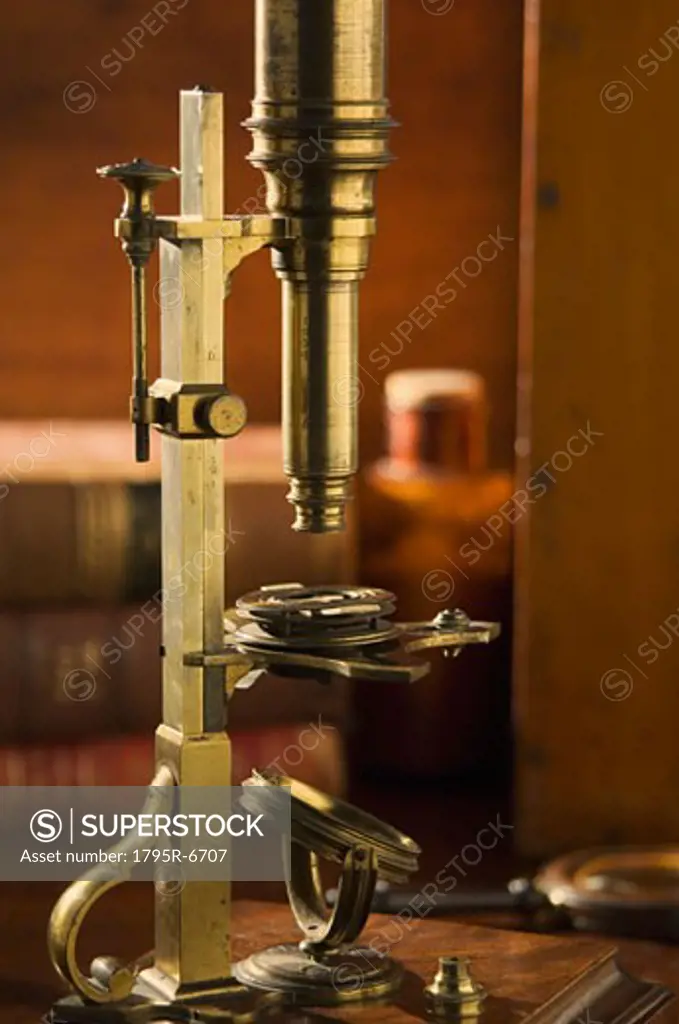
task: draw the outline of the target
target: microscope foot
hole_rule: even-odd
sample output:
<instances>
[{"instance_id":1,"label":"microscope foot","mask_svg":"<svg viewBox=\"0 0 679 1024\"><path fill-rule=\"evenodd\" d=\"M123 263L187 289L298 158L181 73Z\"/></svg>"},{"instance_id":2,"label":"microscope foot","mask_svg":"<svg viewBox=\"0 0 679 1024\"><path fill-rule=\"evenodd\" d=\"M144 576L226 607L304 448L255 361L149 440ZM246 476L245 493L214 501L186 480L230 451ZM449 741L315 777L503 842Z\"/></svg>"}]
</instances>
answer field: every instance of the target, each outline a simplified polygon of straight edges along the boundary
<instances>
[{"instance_id":1,"label":"microscope foot","mask_svg":"<svg viewBox=\"0 0 679 1024\"><path fill-rule=\"evenodd\" d=\"M396 962L368 947L351 947L327 952L321 957L315 957L294 944L285 944L263 950L234 965L233 970L235 977L244 985L257 989L280 993L288 1006L303 1007L333 1006L387 998L399 988L402 977L402 969Z\"/></svg>"},{"instance_id":2,"label":"microscope foot","mask_svg":"<svg viewBox=\"0 0 679 1024\"><path fill-rule=\"evenodd\" d=\"M280 994L272 992L255 992L234 981L232 991L220 995L187 1001L169 1001L150 998L143 984L127 999L118 1003L97 1004L87 1003L78 996L69 996L59 1001L43 1019L42 1024L153 1024L158 1021L174 1024L253 1024L281 1011L285 1001Z\"/></svg>"}]
</instances>

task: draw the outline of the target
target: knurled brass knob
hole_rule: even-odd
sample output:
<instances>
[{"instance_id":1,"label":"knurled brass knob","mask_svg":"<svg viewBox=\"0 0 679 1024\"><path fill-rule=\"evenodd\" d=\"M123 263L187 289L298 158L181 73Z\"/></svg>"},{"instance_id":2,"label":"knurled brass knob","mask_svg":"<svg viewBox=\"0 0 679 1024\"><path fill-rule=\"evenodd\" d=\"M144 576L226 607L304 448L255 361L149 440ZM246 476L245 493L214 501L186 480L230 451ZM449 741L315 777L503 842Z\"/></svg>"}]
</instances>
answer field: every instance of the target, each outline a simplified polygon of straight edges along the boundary
<instances>
[{"instance_id":1,"label":"knurled brass knob","mask_svg":"<svg viewBox=\"0 0 679 1024\"><path fill-rule=\"evenodd\" d=\"M222 394L215 397L208 398L197 405L195 413L196 424L202 428L224 438L233 437L243 429L247 421L247 409L243 400L235 394Z\"/></svg>"}]
</instances>

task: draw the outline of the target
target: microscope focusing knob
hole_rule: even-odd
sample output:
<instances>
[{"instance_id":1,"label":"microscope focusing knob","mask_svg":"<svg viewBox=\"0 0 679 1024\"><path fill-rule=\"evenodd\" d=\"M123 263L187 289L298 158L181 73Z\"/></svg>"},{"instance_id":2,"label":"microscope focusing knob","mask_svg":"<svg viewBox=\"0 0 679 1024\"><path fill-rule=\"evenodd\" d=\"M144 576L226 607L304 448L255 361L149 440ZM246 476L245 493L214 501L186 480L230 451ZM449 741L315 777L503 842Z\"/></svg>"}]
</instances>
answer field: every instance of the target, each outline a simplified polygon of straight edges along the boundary
<instances>
[{"instance_id":1,"label":"microscope focusing knob","mask_svg":"<svg viewBox=\"0 0 679 1024\"><path fill-rule=\"evenodd\" d=\"M239 396L231 394L220 394L206 398L195 407L194 418L197 426L218 436L226 438L235 436L243 429L247 421L247 409L245 403Z\"/></svg>"}]
</instances>

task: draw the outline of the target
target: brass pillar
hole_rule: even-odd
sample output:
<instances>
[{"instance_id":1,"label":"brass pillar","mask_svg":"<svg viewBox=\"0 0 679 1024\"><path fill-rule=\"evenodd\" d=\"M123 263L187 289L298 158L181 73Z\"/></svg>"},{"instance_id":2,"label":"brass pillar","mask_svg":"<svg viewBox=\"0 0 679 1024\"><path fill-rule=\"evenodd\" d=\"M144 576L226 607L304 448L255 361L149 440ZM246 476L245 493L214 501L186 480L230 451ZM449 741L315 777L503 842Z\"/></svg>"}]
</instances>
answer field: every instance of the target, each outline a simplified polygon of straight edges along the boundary
<instances>
[{"instance_id":1,"label":"brass pillar","mask_svg":"<svg viewBox=\"0 0 679 1024\"><path fill-rule=\"evenodd\" d=\"M193 650L217 651L223 643L224 567L226 543L222 441L213 439L189 441L162 433L163 651L163 722L157 731L157 760L171 765L178 785L227 786L231 784L230 742L225 732L224 670L184 665L184 655ZM163 379L221 385L223 381L223 299L224 277L222 240L206 238L177 243L161 240L158 300L161 310L161 349ZM230 883L225 882L191 882L167 898L161 890L156 897L155 967L143 977L168 1000L226 986L230 971ZM223 214L223 116L221 95L197 90L182 93L180 109L181 187L181 217L196 216L205 221L221 221Z\"/></svg>"}]
</instances>

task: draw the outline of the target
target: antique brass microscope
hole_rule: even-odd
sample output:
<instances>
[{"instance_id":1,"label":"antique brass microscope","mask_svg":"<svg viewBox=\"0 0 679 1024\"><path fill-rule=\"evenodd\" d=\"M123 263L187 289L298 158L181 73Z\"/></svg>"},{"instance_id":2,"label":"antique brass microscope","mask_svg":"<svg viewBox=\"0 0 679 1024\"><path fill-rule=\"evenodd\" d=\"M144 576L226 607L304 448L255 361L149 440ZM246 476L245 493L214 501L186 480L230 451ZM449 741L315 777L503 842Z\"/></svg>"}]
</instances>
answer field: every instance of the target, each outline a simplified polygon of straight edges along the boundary
<instances>
[{"instance_id":1,"label":"antique brass microscope","mask_svg":"<svg viewBox=\"0 0 679 1024\"><path fill-rule=\"evenodd\" d=\"M283 286L283 422L285 461L297 531L324 532L342 530L357 460L357 403L337 400L337 388L357 379L358 286L366 270L370 238L375 232L374 192L377 172L390 162L387 138L392 125L384 92L385 0L256 0L256 97L247 127L254 139L251 161L266 177L268 214L224 217L222 95L202 87L181 93L181 172L137 160L100 169L100 175L121 183L126 198L115 228L132 269L134 375L131 408L138 460L148 460L150 426L161 433L164 618L163 631L163 720L157 731L157 786L229 785L231 767L226 722L227 696L265 671L329 680L333 675L411 684L429 669L412 654L434 646L458 653L468 644L489 642L499 631L495 624L471 622L461 611L443 612L431 622L395 624L393 595L369 588L269 586L242 598L224 617L224 558L211 558L195 579L181 570L197 551L224 552L224 487L221 445L245 426L245 404L223 383L224 300L239 262L264 246L271 249L273 267ZM230 890L228 882L190 882L177 893L156 893L156 937L154 955L129 966L101 956L86 975L76 964L77 934L92 905L118 882L94 872L69 887L54 909L49 928L50 953L56 968L74 992L54 1009L58 1021L245 1018L287 1003L310 1006L388 995L397 988L401 972L389 958L352 946L367 919L377 878L404 883L416 867L419 850L413 841L367 814L294 781L254 771L248 793L262 807L280 784L292 788L292 818L287 885L292 909L304 936L300 945L274 947L232 966L230 955ZM162 378L148 386L146 366L146 267L156 247L161 261L157 294L161 312ZM154 188L180 174L181 215L156 216L153 203ZM319 879L319 857L341 864L340 894L332 913L326 906Z\"/></svg>"}]
</instances>

